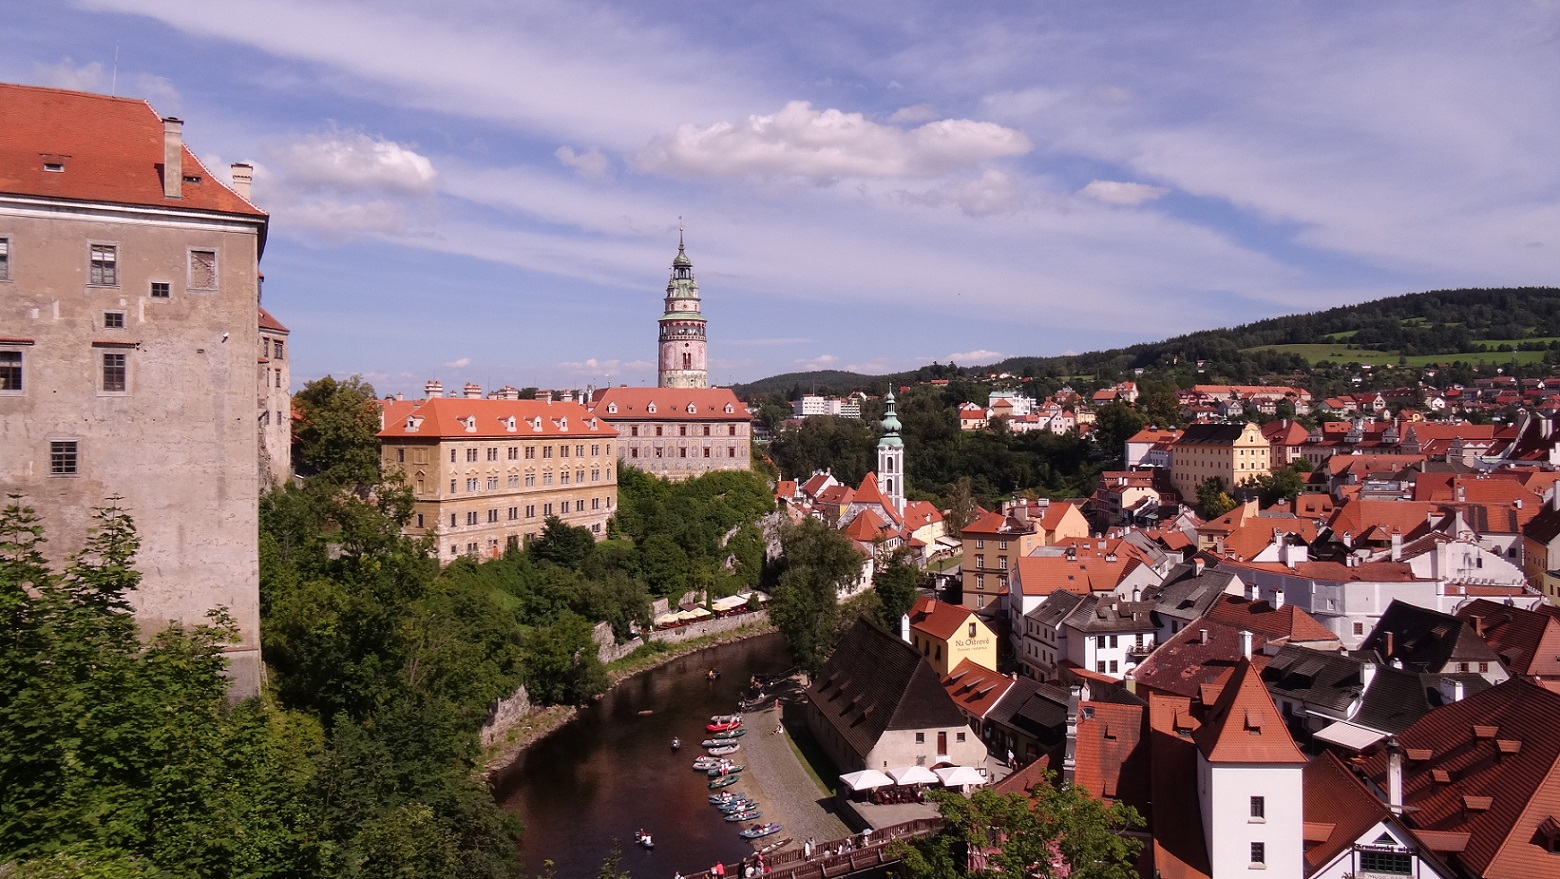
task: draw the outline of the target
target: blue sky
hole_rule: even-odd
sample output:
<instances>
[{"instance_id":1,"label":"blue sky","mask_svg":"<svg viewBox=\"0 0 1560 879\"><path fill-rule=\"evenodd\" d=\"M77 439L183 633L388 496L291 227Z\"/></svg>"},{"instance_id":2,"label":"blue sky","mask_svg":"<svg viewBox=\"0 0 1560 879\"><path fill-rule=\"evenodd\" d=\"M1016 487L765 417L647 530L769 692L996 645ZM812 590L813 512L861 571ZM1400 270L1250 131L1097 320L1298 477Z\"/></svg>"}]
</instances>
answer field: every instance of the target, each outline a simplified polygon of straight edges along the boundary
<instances>
[{"instance_id":1,"label":"blue sky","mask_svg":"<svg viewBox=\"0 0 1560 879\"><path fill-rule=\"evenodd\" d=\"M186 139L215 172L238 160L257 165L254 200L273 214L264 303L293 330L294 380L361 373L383 391L419 392L424 380L565 387L654 381L655 324L681 217L710 322L712 380L723 384L816 367L882 372L952 359L965 364L1086 350L1429 288L1557 283L1560 249L1560 2L1351 3L811 2L511 0L211 2L88 0L64 4L15 4L0 35L0 80L136 95L186 120Z\"/></svg>"}]
</instances>

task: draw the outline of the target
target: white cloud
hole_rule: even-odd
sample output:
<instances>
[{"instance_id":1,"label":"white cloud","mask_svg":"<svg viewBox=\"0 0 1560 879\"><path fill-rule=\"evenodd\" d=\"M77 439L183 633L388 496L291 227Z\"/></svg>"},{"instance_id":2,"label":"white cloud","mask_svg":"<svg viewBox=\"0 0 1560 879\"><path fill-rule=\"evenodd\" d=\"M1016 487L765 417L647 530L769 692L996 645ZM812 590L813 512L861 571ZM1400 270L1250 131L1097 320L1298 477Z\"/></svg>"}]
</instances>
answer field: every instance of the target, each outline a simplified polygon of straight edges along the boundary
<instances>
[{"instance_id":1,"label":"white cloud","mask_svg":"<svg viewBox=\"0 0 1560 879\"><path fill-rule=\"evenodd\" d=\"M837 355L826 354L811 358L794 360L795 364L802 367L804 371L811 371L831 369L836 368L840 359Z\"/></svg>"},{"instance_id":2,"label":"white cloud","mask_svg":"<svg viewBox=\"0 0 1560 879\"><path fill-rule=\"evenodd\" d=\"M643 371L654 367L650 361L642 360L630 360L589 358L583 361L564 362L557 364L558 368L577 375L593 377L607 377L620 376L627 372Z\"/></svg>"},{"instance_id":3,"label":"white cloud","mask_svg":"<svg viewBox=\"0 0 1560 879\"><path fill-rule=\"evenodd\" d=\"M573 168L583 178L597 180L605 177L609 169L609 159L595 147L581 153L566 145L556 149L555 155L564 165Z\"/></svg>"},{"instance_id":4,"label":"white cloud","mask_svg":"<svg viewBox=\"0 0 1560 879\"><path fill-rule=\"evenodd\" d=\"M806 101L792 101L774 115L752 115L743 123L720 122L707 126L681 124L673 135L656 139L637 159L640 169L681 177L767 175L774 174L820 180L848 177L934 176L996 158L1021 155L1031 150L1030 140L1021 132L992 123L960 119L943 119L907 129L876 123L859 114L832 109L816 110Z\"/></svg>"},{"instance_id":5,"label":"white cloud","mask_svg":"<svg viewBox=\"0 0 1560 879\"><path fill-rule=\"evenodd\" d=\"M402 235L408 230L405 209L400 203L382 200L354 203L320 199L302 201L280 200L268 203L273 209L272 213L285 221L284 227L293 230L310 230L321 233L328 239L338 243L364 233Z\"/></svg>"},{"instance_id":6,"label":"white cloud","mask_svg":"<svg viewBox=\"0 0 1560 879\"><path fill-rule=\"evenodd\" d=\"M897 124L909 124L929 122L938 118L938 113L929 103L919 103L897 110L888 117L888 121Z\"/></svg>"},{"instance_id":7,"label":"white cloud","mask_svg":"<svg viewBox=\"0 0 1560 879\"><path fill-rule=\"evenodd\" d=\"M290 179L300 183L332 186L348 189L369 189L410 194L430 194L437 185L438 175L429 159L413 150L392 141L375 138L360 131L334 131L312 135L273 150L274 157Z\"/></svg>"},{"instance_id":8,"label":"white cloud","mask_svg":"<svg viewBox=\"0 0 1560 879\"><path fill-rule=\"evenodd\" d=\"M452 369L461 369L470 366L473 360L469 357L463 357L456 360L444 363L443 367Z\"/></svg>"},{"instance_id":9,"label":"white cloud","mask_svg":"<svg viewBox=\"0 0 1560 879\"><path fill-rule=\"evenodd\" d=\"M1106 204L1121 206L1135 206L1161 198L1170 192L1168 188L1139 183L1098 180L1093 180L1077 193Z\"/></svg>"},{"instance_id":10,"label":"white cloud","mask_svg":"<svg viewBox=\"0 0 1560 879\"><path fill-rule=\"evenodd\" d=\"M111 87L109 77L105 74L103 65L96 61L78 65L68 56L55 63L37 63L33 65L34 77L39 84L51 87L78 91L105 92Z\"/></svg>"},{"instance_id":11,"label":"white cloud","mask_svg":"<svg viewBox=\"0 0 1560 879\"><path fill-rule=\"evenodd\" d=\"M172 115L178 113L182 106L182 97L172 81L166 77L150 74L139 74L134 80L139 96L144 98L154 106L160 115Z\"/></svg>"},{"instance_id":12,"label":"white cloud","mask_svg":"<svg viewBox=\"0 0 1560 879\"><path fill-rule=\"evenodd\" d=\"M946 361L952 363L961 363L967 365L984 365L999 362L1008 356L1000 352L982 349L977 349L971 351L950 354L946 356Z\"/></svg>"}]
</instances>

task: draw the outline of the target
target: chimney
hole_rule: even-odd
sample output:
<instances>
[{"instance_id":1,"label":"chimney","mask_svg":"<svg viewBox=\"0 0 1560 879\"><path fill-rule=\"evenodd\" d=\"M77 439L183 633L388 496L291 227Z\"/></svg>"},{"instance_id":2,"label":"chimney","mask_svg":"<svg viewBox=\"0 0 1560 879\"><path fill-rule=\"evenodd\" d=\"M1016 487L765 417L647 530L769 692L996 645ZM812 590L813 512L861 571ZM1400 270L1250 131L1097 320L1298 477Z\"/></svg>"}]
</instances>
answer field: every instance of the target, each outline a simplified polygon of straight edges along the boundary
<instances>
[{"instance_id":1,"label":"chimney","mask_svg":"<svg viewBox=\"0 0 1560 879\"><path fill-rule=\"evenodd\" d=\"M253 176L253 168L250 163L233 163L230 167L230 172L232 188L238 195L246 201L250 201Z\"/></svg>"},{"instance_id":2,"label":"chimney","mask_svg":"<svg viewBox=\"0 0 1560 879\"><path fill-rule=\"evenodd\" d=\"M480 399L482 395L481 387L475 383L467 382L463 388L463 397L467 399Z\"/></svg>"},{"instance_id":3,"label":"chimney","mask_svg":"<svg viewBox=\"0 0 1560 879\"><path fill-rule=\"evenodd\" d=\"M1066 738L1061 780L1068 785L1074 782L1076 770L1076 756L1080 707L1082 699L1082 688L1074 684L1069 690L1066 712Z\"/></svg>"},{"instance_id":4,"label":"chimney","mask_svg":"<svg viewBox=\"0 0 1560 879\"><path fill-rule=\"evenodd\" d=\"M902 614L900 629L901 639L907 643L911 643L910 624L908 613Z\"/></svg>"},{"instance_id":5,"label":"chimney","mask_svg":"<svg viewBox=\"0 0 1560 879\"><path fill-rule=\"evenodd\" d=\"M1202 558L1197 558L1193 560L1193 577L1200 577L1204 574L1205 562Z\"/></svg>"},{"instance_id":6,"label":"chimney","mask_svg":"<svg viewBox=\"0 0 1560 879\"><path fill-rule=\"evenodd\" d=\"M1367 661L1361 664L1360 674L1362 694L1368 691L1373 681L1377 671L1377 665L1373 662Z\"/></svg>"},{"instance_id":7,"label":"chimney","mask_svg":"<svg viewBox=\"0 0 1560 879\"><path fill-rule=\"evenodd\" d=\"M1395 652L1395 633L1389 630L1383 633L1383 642L1382 642L1384 658L1391 659Z\"/></svg>"},{"instance_id":8,"label":"chimney","mask_svg":"<svg viewBox=\"0 0 1560 879\"><path fill-rule=\"evenodd\" d=\"M1198 643L1204 645L1208 644L1208 629L1204 628L1200 628L1199 631Z\"/></svg>"},{"instance_id":9,"label":"chimney","mask_svg":"<svg viewBox=\"0 0 1560 879\"><path fill-rule=\"evenodd\" d=\"M1394 562L1400 562L1402 559L1403 537L1399 530L1395 529L1391 532L1390 539L1390 560Z\"/></svg>"},{"instance_id":10,"label":"chimney","mask_svg":"<svg viewBox=\"0 0 1560 879\"><path fill-rule=\"evenodd\" d=\"M1403 796L1403 759L1402 750L1396 736L1388 737L1386 745L1388 756L1388 772L1387 787L1389 808L1394 815L1402 815L1404 811Z\"/></svg>"},{"instance_id":11,"label":"chimney","mask_svg":"<svg viewBox=\"0 0 1560 879\"><path fill-rule=\"evenodd\" d=\"M1242 629L1239 633L1240 645L1241 653L1243 658L1249 661L1253 655L1253 636L1251 631Z\"/></svg>"},{"instance_id":12,"label":"chimney","mask_svg":"<svg viewBox=\"0 0 1560 879\"><path fill-rule=\"evenodd\" d=\"M436 379L427 381L424 388L426 399L443 398L443 393L442 383Z\"/></svg>"},{"instance_id":13,"label":"chimney","mask_svg":"<svg viewBox=\"0 0 1560 879\"><path fill-rule=\"evenodd\" d=\"M181 190L183 177L182 158L182 120L172 116L163 118L164 147L163 178L165 198L177 199L181 197Z\"/></svg>"},{"instance_id":14,"label":"chimney","mask_svg":"<svg viewBox=\"0 0 1560 879\"><path fill-rule=\"evenodd\" d=\"M1021 499L1014 504L1013 511L1015 517L1020 524L1027 526L1029 522L1029 506L1028 501Z\"/></svg>"},{"instance_id":15,"label":"chimney","mask_svg":"<svg viewBox=\"0 0 1560 879\"><path fill-rule=\"evenodd\" d=\"M1270 602L1274 610L1280 610L1285 606L1284 592L1282 588L1274 590L1273 596Z\"/></svg>"},{"instance_id":16,"label":"chimney","mask_svg":"<svg viewBox=\"0 0 1560 879\"><path fill-rule=\"evenodd\" d=\"M1449 676L1442 678L1440 688L1443 704L1450 704L1462 701L1464 697L1464 683Z\"/></svg>"},{"instance_id":17,"label":"chimney","mask_svg":"<svg viewBox=\"0 0 1560 879\"><path fill-rule=\"evenodd\" d=\"M404 401L404 395L401 391L394 394L394 399L397 401Z\"/></svg>"}]
</instances>

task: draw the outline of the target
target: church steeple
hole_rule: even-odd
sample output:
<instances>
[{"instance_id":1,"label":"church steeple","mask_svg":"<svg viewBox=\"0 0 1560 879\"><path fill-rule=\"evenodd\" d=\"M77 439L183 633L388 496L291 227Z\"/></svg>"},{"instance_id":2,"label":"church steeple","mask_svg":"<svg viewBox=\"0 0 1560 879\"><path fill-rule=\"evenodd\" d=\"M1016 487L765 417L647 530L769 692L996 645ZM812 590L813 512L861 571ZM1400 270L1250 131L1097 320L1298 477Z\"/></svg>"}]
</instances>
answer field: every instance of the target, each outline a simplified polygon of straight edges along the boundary
<instances>
[{"instance_id":1,"label":"church steeple","mask_svg":"<svg viewBox=\"0 0 1560 879\"><path fill-rule=\"evenodd\" d=\"M878 472L879 487L886 500L902 515L904 510L904 445L899 433L902 426L895 413L895 398L891 390L885 398L885 414L880 424L883 434L878 444Z\"/></svg>"},{"instance_id":2,"label":"church steeple","mask_svg":"<svg viewBox=\"0 0 1560 879\"><path fill-rule=\"evenodd\" d=\"M700 311L700 294L693 275L691 259L686 254L681 227L678 250L672 262L670 278L666 289L664 313L659 322L658 386L672 388L708 388L705 320Z\"/></svg>"}]
</instances>

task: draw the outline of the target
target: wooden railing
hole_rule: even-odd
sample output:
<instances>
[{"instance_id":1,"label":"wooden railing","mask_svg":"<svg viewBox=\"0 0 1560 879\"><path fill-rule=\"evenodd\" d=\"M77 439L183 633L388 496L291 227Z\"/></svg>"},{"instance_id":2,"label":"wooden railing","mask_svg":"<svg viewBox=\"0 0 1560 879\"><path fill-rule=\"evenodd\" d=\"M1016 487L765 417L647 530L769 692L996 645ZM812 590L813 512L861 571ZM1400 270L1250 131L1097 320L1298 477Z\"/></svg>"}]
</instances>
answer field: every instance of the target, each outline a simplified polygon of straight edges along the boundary
<instances>
[{"instance_id":1,"label":"wooden railing","mask_svg":"<svg viewBox=\"0 0 1560 879\"><path fill-rule=\"evenodd\" d=\"M873 831L868 837L869 843L861 846L861 834L817 844L811 857L806 859L800 846L763 856L766 871L759 879L834 879L874 868L898 860L889 853L890 844L895 841L931 836L943 830L942 818L923 818ZM751 857L747 861L724 865L726 879L742 879L744 864L752 861ZM679 875L684 879L714 879L708 869L695 873Z\"/></svg>"}]
</instances>

